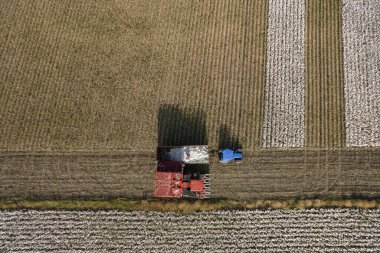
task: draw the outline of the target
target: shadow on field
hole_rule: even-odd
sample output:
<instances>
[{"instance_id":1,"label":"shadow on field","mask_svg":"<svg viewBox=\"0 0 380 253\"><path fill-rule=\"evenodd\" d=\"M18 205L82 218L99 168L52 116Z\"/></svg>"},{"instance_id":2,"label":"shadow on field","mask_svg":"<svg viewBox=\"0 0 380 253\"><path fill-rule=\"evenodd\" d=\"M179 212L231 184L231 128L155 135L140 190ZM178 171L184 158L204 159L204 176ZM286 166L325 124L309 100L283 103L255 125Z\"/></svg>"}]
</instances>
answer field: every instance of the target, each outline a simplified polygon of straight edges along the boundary
<instances>
[{"instance_id":1,"label":"shadow on field","mask_svg":"<svg viewBox=\"0 0 380 253\"><path fill-rule=\"evenodd\" d=\"M240 142L237 137L231 135L230 131L226 124L222 124L219 128L219 149L229 148L236 149L241 149L242 147L241 143Z\"/></svg>"},{"instance_id":2,"label":"shadow on field","mask_svg":"<svg viewBox=\"0 0 380 253\"><path fill-rule=\"evenodd\" d=\"M160 106L158 113L158 146L170 146L193 145L207 145L206 116L204 112L200 110L193 110L181 108L177 105L164 104Z\"/></svg>"}]
</instances>

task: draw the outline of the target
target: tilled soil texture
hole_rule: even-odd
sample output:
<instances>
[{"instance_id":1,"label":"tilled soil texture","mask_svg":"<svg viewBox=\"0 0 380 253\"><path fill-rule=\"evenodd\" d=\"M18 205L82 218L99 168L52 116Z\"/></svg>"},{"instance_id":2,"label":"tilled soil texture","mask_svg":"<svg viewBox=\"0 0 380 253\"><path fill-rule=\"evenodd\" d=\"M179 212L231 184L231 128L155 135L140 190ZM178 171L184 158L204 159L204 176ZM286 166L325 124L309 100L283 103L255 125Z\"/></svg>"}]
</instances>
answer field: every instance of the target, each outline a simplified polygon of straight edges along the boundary
<instances>
[{"instance_id":1,"label":"tilled soil texture","mask_svg":"<svg viewBox=\"0 0 380 253\"><path fill-rule=\"evenodd\" d=\"M97 198L138 197L147 197L151 195L153 191L153 183L155 164L155 157L150 153L138 153L131 152L127 153L119 153L109 154L105 153L77 154L11 153L0 153L0 198L16 197L37 199L52 198Z\"/></svg>"},{"instance_id":2,"label":"tilled soil texture","mask_svg":"<svg viewBox=\"0 0 380 253\"><path fill-rule=\"evenodd\" d=\"M357 197L380 197L380 154L378 149L370 150L341 149L341 150L260 150L247 153L246 160L241 164L221 165L216 162L211 166L212 182L212 196L217 197L223 197L241 199L264 198L264 199L309 198L317 197L326 198Z\"/></svg>"},{"instance_id":3,"label":"tilled soil texture","mask_svg":"<svg viewBox=\"0 0 380 253\"><path fill-rule=\"evenodd\" d=\"M306 74L305 93L305 145L308 147L319 147L323 148L340 147L345 146L344 104L343 71L342 25L342 19L341 0L324 0L318 1L310 0L306 0L305 51Z\"/></svg>"},{"instance_id":4,"label":"tilled soil texture","mask_svg":"<svg viewBox=\"0 0 380 253\"><path fill-rule=\"evenodd\" d=\"M270 199L324 197L330 198L353 197L380 197L380 159L379 150L373 149L364 150L346 149L331 151L305 150L259 150L245 153L247 156L242 164L221 165L217 161L217 157L213 156L210 166L212 177L212 196L236 199ZM109 154L105 153L91 154L62 154L58 155L19 153L3 153L0 157L0 198L81 198L152 197L155 166L155 153L127 153Z\"/></svg>"}]
</instances>

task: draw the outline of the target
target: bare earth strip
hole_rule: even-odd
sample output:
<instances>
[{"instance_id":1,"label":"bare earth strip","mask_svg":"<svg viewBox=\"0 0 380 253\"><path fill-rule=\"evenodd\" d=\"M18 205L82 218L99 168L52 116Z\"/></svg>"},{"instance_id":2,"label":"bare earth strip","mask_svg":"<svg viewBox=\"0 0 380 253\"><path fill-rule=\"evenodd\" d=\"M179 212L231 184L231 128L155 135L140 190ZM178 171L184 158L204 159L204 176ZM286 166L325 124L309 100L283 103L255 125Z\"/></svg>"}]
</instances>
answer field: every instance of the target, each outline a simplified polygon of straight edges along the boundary
<instances>
[{"instance_id":1,"label":"bare earth strip","mask_svg":"<svg viewBox=\"0 0 380 253\"><path fill-rule=\"evenodd\" d=\"M319 197L324 198L357 197L380 198L380 159L379 150L373 149L364 150L348 149L329 151L294 149L296 150L273 150L263 149L245 153L247 156L243 164L235 165L222 165L217 162L215 156L210 166L212 177L212 196L236 199L275 199ZM39 199L58 198L91 198L148 197L152 196L155 165L155 154L139 152L117 153L66 153L58 154L36 153L1 153L0 158L0 198L4 199L21 198L35 198Z\"/></svg>"},{"instance_id":2,"label":"bare earth strip","mask_svg":"<svg viewBox=\"0 0 380 253\"><path fill-rule=\"evenodd\" d=\"M223 197L235 199L244 199L261 198L266 199L307 198L319 197L324 198L357 197L380 197L380 161L379 150L358 150L352 149L332 150L268 150L256 150L251 153L247 153L247 157L244 163L239 165L221 165L216 162L211 165L212 183L212 196L217 197Z\"/></svg>"},{"instance_id":3,"label":"bare earth strip","mask_svg":"<svg viewBox=\"0 0 380 253\"><path fill-rule=\"evenodd\" d=\"M6 252L28 252L32 251L43 252L152 252L305 252L343 252L377 252L380 247L380 212L376 210L336 209L312 209L308 210L286 210L222 211L183 213L138 212L100 211L4 211L0 211L0 233L2 237L0 241L0 247Z\"/></svg>"},{"instance_id":4,"label":"bare earth strip","mask_svg":"<svg viewBox=\"0 0 380 253\"><path fill-rule=\"evenodd\" d=\"M380 146L380 1L360 1L344 0L343 13L343 31L344 59L346 118L347 146Z\"/></svg>"},{"instance_id":5,"label":"bare earth strip","mask_svg":"<svg viewBox=\"0 0 380 253\"><path fill-rule=\"evenodd\" d=\"M306 75L305 98L305 144L309 147L320 147L324 148L333 147L345 147L344 104L343 67L342 32L341 21L341 0L324 0L318 1L310 0L306 0L306 35L305 39L306 49Z\"/></svg>"},{"instance_id":6,"label":"bare earth strip","mask_svg":"<svg viewBox=\"0 0 380 253\"><path fill-rule=\"evenodd\" d=\"M37 199L60 198L99 198L136 197L146 197L151 195L153 191L153 183L155 164L155 156L151 153L136 152L102 153L91 153L67 153L57 154L35 153L0 153L0 198L16 197Z\"/></svg>"},{"instance_id":7,"label":"bare earth strip","mask_svg":"<svg viewBox=\"0 0 380 253\"><path fill-rule=\"evenodd\" d=\"M278 2L279 1L269 0L267 56L267 68L265 98L265 107L263 133L263 147L302 147L304 143L304 76L305 72L304 57L304 24L305 20L304 11L305 11L304 0L297 0Z\"/></svg>"}]
</instances>

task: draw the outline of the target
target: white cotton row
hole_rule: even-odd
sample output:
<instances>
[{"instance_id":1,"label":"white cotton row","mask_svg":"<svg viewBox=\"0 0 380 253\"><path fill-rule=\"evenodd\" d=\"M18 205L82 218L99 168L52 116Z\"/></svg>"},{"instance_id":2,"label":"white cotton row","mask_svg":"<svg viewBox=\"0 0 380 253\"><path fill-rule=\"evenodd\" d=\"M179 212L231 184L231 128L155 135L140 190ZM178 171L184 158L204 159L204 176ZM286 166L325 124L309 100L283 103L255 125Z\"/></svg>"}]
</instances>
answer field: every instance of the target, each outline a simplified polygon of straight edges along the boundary
<instances>
[{"instance_id":1,"label":"white cotton row","mask_svg":"<svg viewBox=\"0 0 380 253\"><path fill-rule=\"evenodd\" d=\"M172 148L169 153L170 158L175 161L180 161L186 163L208 163L209 159L208 148L207 146L184 146L186 147L176 148Z\"/></svg>"},{"instance_id":2,"label":"white cotton row","mask_svg":"<svg viewBox=\"0 0 380 253\"><path fill-rule=\"evenodd\" d=\"M380 1L368 0L343 0L343 42L344 50L345 106L347 146L380 146Z\"/></svg>"},{"instance_id":3,"label":"white cotton row","mask_svg":"<svg viewBox=\"0 0 380 253\"><path fill-rule=\"evenodd\" d=\"M267 43L267 64L265 98L265 106L263 132L263 147L302 147L304 144L304 76L305 69L304 58L304 35L305 9L304 0L291 0L285 1L269 0L269 7L268 31Z\"/></svg>"},{"instance_id":4,"label":"white cotton row","mask_svg":"<svg viewBox=\"0 0 380 253\"><path fill-rule=\"evenodd\" d=\"M286 211L278 210L228 211L181 213L101 211L0 211L0 249L6 252L25 252L58 251L83 252L87 251L106 252L241 252L309 252L311 248L316 252L336 251L355 252L376 252L380 247L380 210L335 209L313 209L309 210Z\"/></svg>"}]
</instances>

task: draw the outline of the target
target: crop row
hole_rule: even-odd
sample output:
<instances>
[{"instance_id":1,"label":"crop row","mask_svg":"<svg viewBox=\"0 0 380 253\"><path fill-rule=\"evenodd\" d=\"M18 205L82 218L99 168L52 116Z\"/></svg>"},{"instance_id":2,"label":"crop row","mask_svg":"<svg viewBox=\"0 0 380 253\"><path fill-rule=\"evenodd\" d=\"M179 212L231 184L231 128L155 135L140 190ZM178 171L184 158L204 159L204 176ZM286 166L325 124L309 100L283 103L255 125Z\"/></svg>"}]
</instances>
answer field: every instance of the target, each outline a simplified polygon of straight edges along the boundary
<instances>
[{"instance_id":1,"label":"crop row","mask_svg":"<svg viewBox=\"0 0 380 253\"><path fill-rule=\"evenodd\" d=\"M132 212L108 211L4 211L0 212L0 247L8 252L37 251L61 251L68 250L80 252L85 251L161 252L253 252L308 252L312 247L314 252L337 251L345 249L349 252L375 252L380 246L380 212L376 210L330 209L293 211L271 210L239 211L223 211L188 213Z\"/></svg>"},{"instance_id":2,"label":"crop row","mask_svg":"<svg viewBox=\"0 0 380 253\"><path fill-rule=\"evenodd\" d=\"M269 11L267 51L267 68L265 98L265 107L263 131L263 147L301 147L304 143L304 73L305 69L304 60L304 32L305 8L303 0L298 0L284 1L280 5L278 1L269 0Z\"/></svg>"},{"instance_id":3,"label":"crop row","mask_svg":"<svg viewBox=\"0 0 380 253\"><path fill-rule=\"evenodd\" d=\"M344 0L343 11L343 35L344 57L345 91L345 107L347 142L347 146L380 146L380 88L379 84L380 76L380 36L379 32L380 20L380 2L369 0L360 1Z\"/></svg>"}]
</instances>

